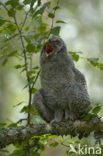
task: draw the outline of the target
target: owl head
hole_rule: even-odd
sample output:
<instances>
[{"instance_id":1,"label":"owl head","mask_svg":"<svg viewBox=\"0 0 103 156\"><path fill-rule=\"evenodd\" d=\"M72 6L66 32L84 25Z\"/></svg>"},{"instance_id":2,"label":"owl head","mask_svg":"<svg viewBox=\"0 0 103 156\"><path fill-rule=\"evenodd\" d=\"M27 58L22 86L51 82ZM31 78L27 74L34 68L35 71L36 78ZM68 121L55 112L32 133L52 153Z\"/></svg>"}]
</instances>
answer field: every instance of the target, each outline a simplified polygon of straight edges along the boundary
<instances>
[{"instance_id":1,"label":"owl head","mask_svg":"<svg viewBox=\"0 0 103 156\"><path fill-rule=\"evenodd\" d=\"M54 36L51 37L47 38L49 39L44 43L44 46L42 52L44 52L47 57L54 55L57 55L60 51L61 53L63 49L64 52L64 48L66 52L66 47L64 42L61 38Z\"/></svg>"}]
</instances>

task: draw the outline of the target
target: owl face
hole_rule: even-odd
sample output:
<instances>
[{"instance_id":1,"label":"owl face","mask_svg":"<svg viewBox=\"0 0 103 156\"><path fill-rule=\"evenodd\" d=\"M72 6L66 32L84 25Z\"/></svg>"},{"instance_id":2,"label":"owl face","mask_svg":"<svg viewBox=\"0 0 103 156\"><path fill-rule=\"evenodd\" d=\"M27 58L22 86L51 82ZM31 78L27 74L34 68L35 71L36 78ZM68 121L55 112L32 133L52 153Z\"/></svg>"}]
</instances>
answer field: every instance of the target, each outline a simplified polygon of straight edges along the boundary
<instances>
[{"instance_id":1,"label":"owl face","mask_svg":"<svg viewBox=\"0 0 103 156\"><path fill-rule=\"evenodd\" d=\"M58 52L62 51L61 50L65 45L62 39L58 37L50 37L45 44L44 53L45 51L46 56L49 56L55 54L55 56Z\"/></svg>"},{"instance_id":2,"label":"owl face","mask_svg":"<svg viewBox=\"0 0 103 156\"><path fill-rule=\"evenodd\" d=\"M66 46L64 42L61 38L53 36L54 37L49 37L48 39L44 44L41 51L40 56L40 64L41 66L45 65L44 66L48 64L49 62L52 66L53 63L56 63L58 65L63 63L67 61L68 63L68 55Z\"/></svg>"}]
</instances>

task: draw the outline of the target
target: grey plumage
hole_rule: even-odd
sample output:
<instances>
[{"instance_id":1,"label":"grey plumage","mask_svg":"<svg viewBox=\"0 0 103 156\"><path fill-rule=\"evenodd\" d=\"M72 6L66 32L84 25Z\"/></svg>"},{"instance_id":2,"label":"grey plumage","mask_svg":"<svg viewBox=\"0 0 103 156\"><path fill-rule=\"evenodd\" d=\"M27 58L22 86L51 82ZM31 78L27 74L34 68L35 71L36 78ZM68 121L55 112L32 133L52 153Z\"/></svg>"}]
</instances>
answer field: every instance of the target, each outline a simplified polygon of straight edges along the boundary
<instances>
[{"instance_id":1,"label":"grey plumage","mask_svg":"<svg viewBox=\"0 0 103 156\"><path fill-rule=\"evenodd\" d=\"M67 54L67 49L62 39L58 37L49 37L48 42L52 44L53 46L54 47L48 50L48 46L47 48L47 52L49 52L49 50L53 51L53 52L46 54L46 45L45 43L40 56L41 74L40 79L41 77L41 86L42 88L37 91L34 96L33 101L33 105L37 110L43 119L48 122L59 122L63 120L67 120L71 119L73 120L80 119L83 115L87 113L90 107L90 100L87 91L85 78L81 72L75 68L71 55Z\"/></svg>"}]
</instances>

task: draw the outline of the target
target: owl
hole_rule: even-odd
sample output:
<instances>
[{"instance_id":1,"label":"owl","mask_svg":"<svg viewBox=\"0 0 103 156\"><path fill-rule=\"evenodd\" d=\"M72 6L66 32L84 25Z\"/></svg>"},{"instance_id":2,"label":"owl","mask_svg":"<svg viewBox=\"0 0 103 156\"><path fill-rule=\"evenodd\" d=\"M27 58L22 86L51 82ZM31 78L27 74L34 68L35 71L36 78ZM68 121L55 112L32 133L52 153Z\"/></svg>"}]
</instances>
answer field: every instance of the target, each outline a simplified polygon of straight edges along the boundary
<instances>
[{"instance_id":1,"label":"owl","mask_svg":"<svg viewBox=\"0 0 103 156\"><path fill-rule=\"evenodd\" d=\"M85 78L83 74L77 69L76 68L73 62L72 58L70 54L68 54L66 46L64 42L61 38L54 36L53 37L49 37L47 41L44 44L40 54L40 60L41 72L40 76L41 88L34 94L33 101L33 105L43 119L47 122L53 123L54 122L60 122L66 120L75 120L80 119L89 111L91 103L90 102L89 96L87 90Z\"/></svg>"}]
</instances>

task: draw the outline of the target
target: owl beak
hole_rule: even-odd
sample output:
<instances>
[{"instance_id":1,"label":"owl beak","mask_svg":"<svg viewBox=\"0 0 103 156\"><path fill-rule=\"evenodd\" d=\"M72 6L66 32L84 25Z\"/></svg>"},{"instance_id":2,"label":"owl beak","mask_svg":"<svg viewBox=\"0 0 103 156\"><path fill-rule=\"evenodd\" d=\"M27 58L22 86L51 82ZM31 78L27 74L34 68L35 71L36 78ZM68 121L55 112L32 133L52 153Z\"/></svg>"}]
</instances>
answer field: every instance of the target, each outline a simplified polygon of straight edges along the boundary
<instances>
[{"instance_id":1,"label":"owl beak","mask_svg":"<svg viewBox=\"0 0 103 156\"><path fill-rule=\"evenodd\" d=\"M45 43L45 53L47 57L53 54L54 50L54 47L52 43L48 40L46 40Z\"/></svg>"}]
</instances>

